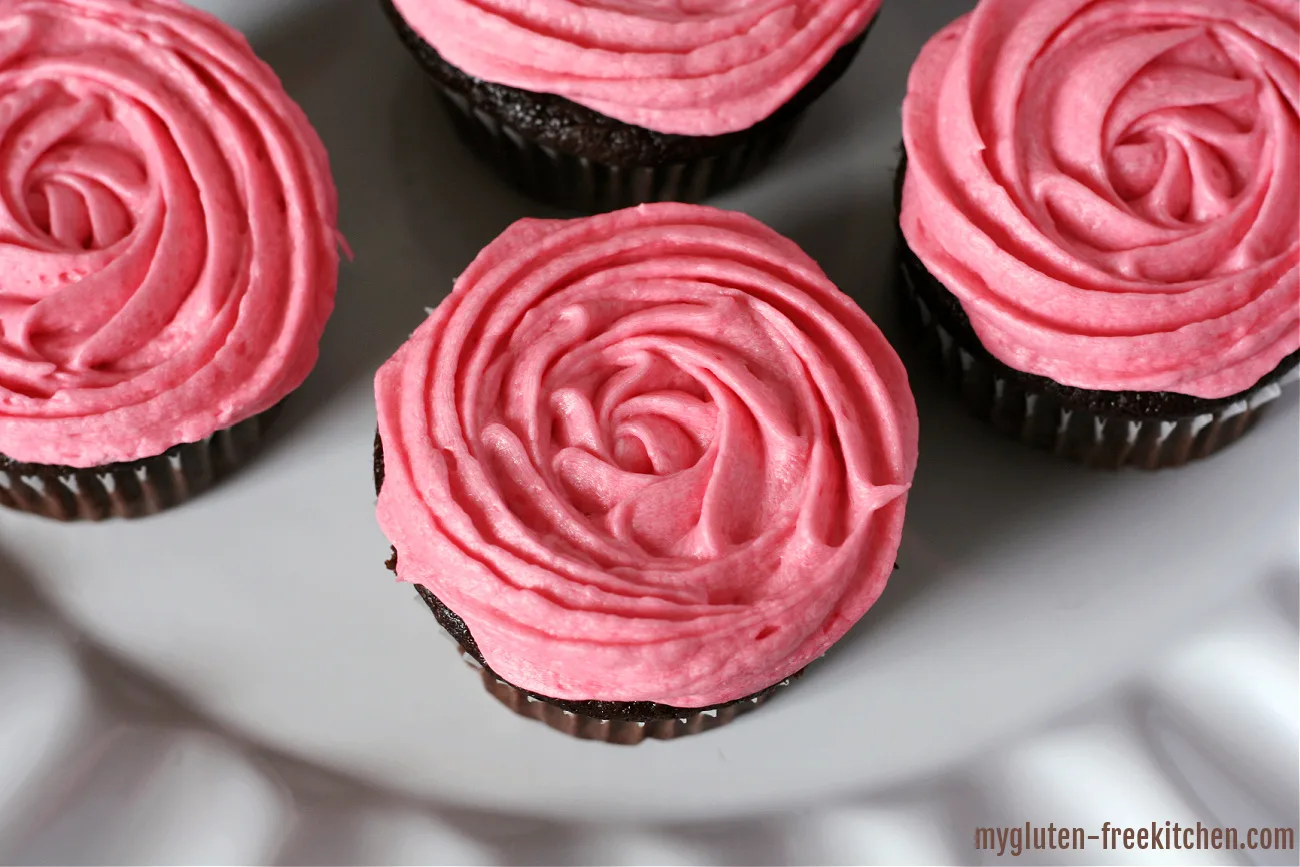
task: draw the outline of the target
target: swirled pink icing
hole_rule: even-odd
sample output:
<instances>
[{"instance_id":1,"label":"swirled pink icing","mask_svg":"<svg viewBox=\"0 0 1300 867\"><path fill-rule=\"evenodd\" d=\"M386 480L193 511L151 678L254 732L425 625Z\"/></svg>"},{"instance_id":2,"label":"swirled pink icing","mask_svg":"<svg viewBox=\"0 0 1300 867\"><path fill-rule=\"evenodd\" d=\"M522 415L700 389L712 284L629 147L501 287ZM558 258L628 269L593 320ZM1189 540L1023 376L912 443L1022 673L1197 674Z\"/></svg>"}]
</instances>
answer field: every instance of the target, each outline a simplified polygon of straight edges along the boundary
<instances>
[{"instance_id":1,"label":"swirled pink icing","mask_svg":"<svg viewBox=\"0 0 1300 867\"><path fill-rule=\"evenodd\" d=\"M316 361L318 341L333 305L338 265L335 192L324 148L306 118L239 34L207 14L172 0L5 0L0 3L0 406L0 452L18 461L87 467L154 456L177 444L196 441L273 406L304 379Z\"/></svg>"},{"instance_id":2,"label":"swirled pink icing","mask_svg":"<svg viewBox=\"0 0 1300 867\"><path fill-rule=\"evenodd\" d=\"M927 43L912 71L903 113L908 160L902 210L902 231L927 268L958 297L986 349L1013 368L1088 389L1162 391L1215 399L1247 390L1300 346L1300 284L1297 277L1300 191L1297 107L1300 102L1300 7L1292 0L983 0L972 14L953 23Z\"/></svg>"},{"instance_id":3,"label":"swirled pink icing","mask_svg":"<svg viewBox=\"0 0 1300 867\"><path fill-rule=\"evenodd\" d=\"M446 299L376 376L376 393L385 471L377 518L397 551L400 580L423 585L466 622L489 666L511 683L554 698L657 702L692 708L737 699L778 682L821 655L875 602L892 570L917 457L917 417L904 369L881 333L798 247L748 216L697 206L661 203L573 221L521 220L481 252Z\"/></svg>"},{"instance_id":4,"label":"swirled pink icing","mask_svg":"<svg viewBox=\"0 0 1300 867\"><path fill-rule=\"evenodd\" d=\"M775 112L820 71L838 49L862 33L880 8L880 0L648 0L394 0L405 21L453 65L480 79L537 92L556 94L621 121L668 134L715 135L749 128Z\"/></svg>"}]
</instances>

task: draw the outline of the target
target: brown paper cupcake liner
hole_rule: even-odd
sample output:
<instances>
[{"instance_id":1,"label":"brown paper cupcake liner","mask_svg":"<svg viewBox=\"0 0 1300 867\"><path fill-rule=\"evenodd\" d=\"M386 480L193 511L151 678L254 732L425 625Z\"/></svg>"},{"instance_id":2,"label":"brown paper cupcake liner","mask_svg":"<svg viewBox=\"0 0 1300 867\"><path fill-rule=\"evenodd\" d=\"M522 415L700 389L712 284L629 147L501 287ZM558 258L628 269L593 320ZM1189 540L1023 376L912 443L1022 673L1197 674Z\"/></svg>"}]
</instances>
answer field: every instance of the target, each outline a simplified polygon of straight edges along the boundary
<instances>
[{"instance_id":1,"label":"brown paper cupcake liner","mask_svg":"<svg viewBox=\"0 0 1300 867\"><path fill-rule=\"evenodd\" d=\"M580 212L611 211L643 203L663 201L700 202L738 185L761 172L786 145L803 117L801 112L759 130L719 152L695 159L655 165L620 166L568 153L532 141L516 129L471 106L466 97L439 86L441 100L461 141L489 165L498 175L522 193L547 205Z\"/></svg>"},{"instance_id":2,"label":"brown paper cupcake liner","mask_svg":"<svg viewBox=\"0 0 1300 867\"><path fill-rule=\"evenodd\" d=\"M713 730L764 704L773 694L769 691L725 706L687 713L667 719L625 720L594 717L566 710L516 687L498 677L462 650L462 659L471 667L479 671L485 689L502 704L520 716L539 721L554 729L572 737L621 745L637 745L648 739L669 740ZM787 686L791 680L785 680L778 687Z\"/></svg>"},{"instance_id":3,"label":"brown paper cupcake liner","mask_svg":"<svg viewBox=\"0 0 1300 867\"><path fill-rule=\"evenodd\" d=\"M435 85L460 139L506 181L531 198L556 207L590 213L614 210L654 201L698 202L737 185L765 168L789 140L808 107L846 71L867 37L866 33L841 48L811 82L776 112L747 130L716 136L688 136L663 134L615 120L555 95L533 93L472 78L445 60L405 22L390 0L379 0L406 47L411 50Z\"/></svg>"},{"instance_id":4,"label":"brown paper cupcake liner","mask_svg":"<svg viewBox=\"0 0 1300 867\"><path fill-rule=\"evenodd\" d=\"M114 518L141 518L181 504L208 490L260 452L266 432L281 409L279 405L195 443L179 445L156 457L83 469L16 462L0 454L0 506L63 521L98 521Z\"/></svg>"},{"instance_id":5,"label":"brown paper cupcake liner","mask_svg":"<svg viewBox=\"0 0 1300 867\"><path fill-rule=\"evenodd\" d=\"M905 253L899 266L902 318L928 360L939 369L949 390L977 417L1024 444L1074 462L1101 469L1139 468L1151 470L1176 467L1212 454L1238 440L1252 429L1269 403L1281 394L1284 377L1265 382L1226 405L1181 415L1132 416L1068 402L1052 390L1035 387L1034 380L997 361L983 347L965 344L942 322L933 302L927 303L918 284L933 277L918 273Z\"/></svg>"}]
</instances>

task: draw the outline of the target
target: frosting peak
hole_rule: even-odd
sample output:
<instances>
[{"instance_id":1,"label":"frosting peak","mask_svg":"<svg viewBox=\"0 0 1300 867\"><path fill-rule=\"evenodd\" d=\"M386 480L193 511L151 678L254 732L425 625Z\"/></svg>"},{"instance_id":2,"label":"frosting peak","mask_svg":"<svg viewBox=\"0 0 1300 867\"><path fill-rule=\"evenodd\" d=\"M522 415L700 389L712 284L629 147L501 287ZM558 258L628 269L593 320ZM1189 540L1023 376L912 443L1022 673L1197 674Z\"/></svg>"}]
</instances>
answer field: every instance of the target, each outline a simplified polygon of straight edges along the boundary
<instances>
[{"instance_id":1,"label":"frosting peak","mask_svg":"<svg viewBox=\"0 0 1300 867\"><path fill-rule=\"evenodd\" d=\"M480 79L537 92L556 94L621 121L665 133L715 135L749 128L773 113L808 83L841 47L858 36L877 13L881 0L693 0L689 2L604 0L394 0L407 23L452 64Z\"/></svg>"},{"instance_id":2,"label":"frosting peak","mask_svg":"<svg viewBox=\"0 0 1300 867\"><path fill-rule=\"evenodd\" d=\"M175 445L198 440L272 407L304 379L315 362L319 337L332 309L337 270L336 196L325 151L304 115L238 33L208 15L173 0L9 0L0 4L0 442L0 453L22 462L88 467L155 456Z\"/></svg>"},{"instance_id":3,"label":"frosting peak","mask_svg":"<svg viewBox=\"0 0 1300 867\"><path fill-rule=\"evenodd\" d=\"M663 203L575 221L521 220L480 253L447 298L377 375L376 393L385 467L377 518L397 551L400 579L425 586L466 622L489 666L513 684L556 699L643 700L695 708L736 699L770 686L815 660L874 603L892 570L917 453L917 415L901 362L873 324L795 245L749 217L704 207Z\"/></svg>"},{"instance_id":4,"label":"frosting peak","mask_svg":"<svg viewBox=\"0 0 1300 867\"><path fill-rule=\"evenodd\" d=\"M1300 346L1300 231L1296 220L1300 201L1300 7L1292 0L987 0L930 40L912 70L903 113L908 162L901 221L909 246L961 302L985 348L1013 368L1087 389L1175 392L1203 398L1225 397L1247 390Z\"/></svg>"}]
</instances>

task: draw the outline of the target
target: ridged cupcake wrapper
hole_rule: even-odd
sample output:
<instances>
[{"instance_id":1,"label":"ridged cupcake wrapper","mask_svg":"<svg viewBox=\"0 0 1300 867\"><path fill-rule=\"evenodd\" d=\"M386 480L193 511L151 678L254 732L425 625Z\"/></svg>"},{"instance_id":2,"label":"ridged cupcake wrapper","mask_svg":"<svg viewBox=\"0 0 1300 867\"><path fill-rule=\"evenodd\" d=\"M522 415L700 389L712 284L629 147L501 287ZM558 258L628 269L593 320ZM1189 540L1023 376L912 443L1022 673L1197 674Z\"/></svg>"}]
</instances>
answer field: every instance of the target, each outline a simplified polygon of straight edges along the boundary
<instances>
[{"instance_id":1,"label":"ridged cupcake wrapper","mask_svg":"<svg viewBox=\"0 0 1300 867\"><path fill-rule=\"evenodd\" d=\"M591 213L609 211L655 201L699 202L736 185L763 170L789 140L802 117L803 111L751 131L726 151L685 162L623 167L561 152L538 143L484 111L474 109L465 97L435 83L460 139L507 181L530 197L556 207Z\"/></svg>"},{"instance_id":2,"label":"ridged cupcake wrapper","mask_svg":"<svg viewBox=\"0 0 1300 867\"><path fill-rule=\"evenodd\" d=\"M481 661L464 624L427 590L417 585L417 594L443 627L442 633L453 646L461 660L479 673L485 689L502 704L521 716L541 722L558 731L576 738L625 745L636 745L647 739L668 740L715 729L767 702L775 693L803 674L802 670L783 681L756 694L729 704L696 710L679 708L672 717L661 712L647 715L642 718L613 718L588 714L574 708L600 703L557 703L524 690L502 679ZM387 567L396 574L396 550Z\"/></svg>"},{"instance_id":3,"label":"ridged cupcake wrapper","mask_svg":"<svg viewBox=\"0 0 1300 867\"><path fill-rule=\"evenodd\" d=\"M1150 470L1175 467L1209 455L1238 440L1253 427L1268 403L1281 395L1283 382L1275 382L1259 387L1242 400L1218 410L1180 418L1135 418L1114 416L1065 406L1053 395L1028 388L1020 381L1006 377L988 358L960 347L918 294L909 268L900 262L898 282L904 323L913 331L925 356L941 370L947 387L976 415L1007 435L1027 445L1091 467L1107 469L1134 467Z\"/></svg>"},{"instance_id":4,"label":"ridged cupcake wrapper","mask_svg":"<svg viewBox=\"0 0 1300 867\"><path fill-rule=\"evenodd\" d=\"M647 739L668 740L709 731L721 727L767 702L776 692L766 692L730 705L694 712L682 717L641 721L631 720L603 719L569 711L537 698L499 678L462 649L459 654L466 664L478 671L487 692L518 715L544 723L551 728L576 738L620 745L638 745ZM789 684L789 679L778 685L783 687Z\"/></svg>"},{"instance_id":5,"label":"ridged cupcake wrapper","mask_svg":"<svg viewBox=\"0 0 1300 867\"><path fill-rule=\"evenodd\" d=\"M219 432L199 442L177 446L156 457L84 469L18 463L0 457L0 506L63 521L99 521L115 518L141 518L181 504L211 488L260 451L266 432L280 411L280 405Z\"/></svg>"}]
</instances>

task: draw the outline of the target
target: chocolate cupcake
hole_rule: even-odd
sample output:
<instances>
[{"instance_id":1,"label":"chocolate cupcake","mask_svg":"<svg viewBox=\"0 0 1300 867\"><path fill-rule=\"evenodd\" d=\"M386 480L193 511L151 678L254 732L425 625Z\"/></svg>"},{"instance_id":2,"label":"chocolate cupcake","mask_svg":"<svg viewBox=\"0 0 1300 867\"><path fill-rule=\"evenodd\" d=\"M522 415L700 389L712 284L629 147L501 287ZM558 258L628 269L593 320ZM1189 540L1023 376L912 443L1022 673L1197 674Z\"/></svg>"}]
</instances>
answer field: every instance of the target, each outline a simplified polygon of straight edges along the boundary
<instances>
[{"instance_id":1,"label":"chocolate cupcake","mask_svg":"<svg viewBox=\"0 0 1300 867\"><path fill-rule=\"evenodd\" d=\"M621 743L680 736L716 727L760 704L841 638L880 595L893 568L917 455L917 417L904 369L881 333L797 246L749 217L699 206L660 203L574 221L521 220L485 249L457 282L452 293L380 371L375 382L380 434L375 455L379 523L394 547L393 570L416 590L482 673L487 690L512 709L578 737Z\"/></svg>"},{"instance_id":2,"label":"chocolate cupcake","mask_svg":"<svg viewBox=\"0 0 1300 867\"><path fill-rule=\"evenodd\" d=\"M786 142L806 108L834 83L853 62L881 0L788 0L745 6L735 3L652 4L654 9L600 8L571 0L548 0L513 6L509 14L479 0L381 0L401 37L433 79L463 141L507 180L530 196L547 203L584 212L611 210L649 201L701 201L759 172Z\"/></svg>"},{"instance_id":3,"label":"chocolate cupcake","mask_svg":"<svg viewBox=\"0 0 1300 867\"><path fill-rule=\"evenodd\" d=\"M1296 370L1300 337L1297 212L1300 189L1297 134L1298 29L1293 2L1164 0L1139 7L1125 0L986 0L930 40L912 69L904 111L905 164L900 169L901 283L907 317L950 383L976 413L1023 442L1096 467L1171 467L1210 454L1244 435Z\"/></svg>"},{"instance_id":4,"label":"chocolate cupcake","mask_svg":"<svg viewBox=\"0 0 1300 867\"><path fill-rule=\"evenodd\" d=\"M0 200L4 226L0 247L0 505L66 520L142 516L187 500L235 469L256 452L279 403L304 380L317 358L317 344L333 305L338 265L335 192L324 148L304 115L238 33L205 13L171 0L16 0L5 5L3 50L0 54L0 101L5 106L0 169L12 194Z\"/></svg>"}]
</instances>

